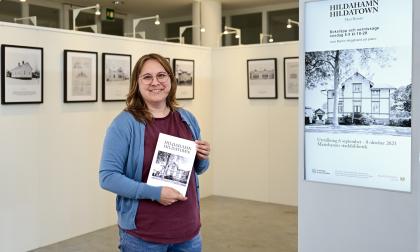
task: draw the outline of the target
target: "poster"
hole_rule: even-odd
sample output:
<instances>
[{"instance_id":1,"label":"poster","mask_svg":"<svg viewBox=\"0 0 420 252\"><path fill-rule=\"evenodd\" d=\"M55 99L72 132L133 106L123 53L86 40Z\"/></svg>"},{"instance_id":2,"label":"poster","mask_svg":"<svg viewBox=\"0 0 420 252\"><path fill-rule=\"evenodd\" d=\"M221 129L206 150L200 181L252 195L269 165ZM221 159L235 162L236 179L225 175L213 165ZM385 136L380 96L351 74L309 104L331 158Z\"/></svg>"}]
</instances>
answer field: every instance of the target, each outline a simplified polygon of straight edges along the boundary
<instances>
[{"instance_id":1,"label":"poster","mask_svg":"<svg viewBox=\"0 0 420 252\"><path fill-rule=\"evenodd\" d=\"M412 0L394 1L390 0L349 1L306 1L304 11L305 29L304 33L305 71L304 111L305 121L305 180L409 192L411 190L411 91L412 81L411 77L412 49Z\"/></svg>"}]
</instances>

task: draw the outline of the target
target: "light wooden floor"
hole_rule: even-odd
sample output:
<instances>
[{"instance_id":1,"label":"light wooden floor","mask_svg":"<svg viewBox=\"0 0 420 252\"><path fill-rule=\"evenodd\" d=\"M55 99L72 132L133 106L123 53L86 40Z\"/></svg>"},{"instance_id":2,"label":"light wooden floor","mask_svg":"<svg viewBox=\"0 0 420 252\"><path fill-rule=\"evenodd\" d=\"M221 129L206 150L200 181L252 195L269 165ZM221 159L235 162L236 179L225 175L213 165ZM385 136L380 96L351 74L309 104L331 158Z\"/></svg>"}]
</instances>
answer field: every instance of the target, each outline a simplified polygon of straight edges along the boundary
<instances>
[{"instance_id":1,"label":"light wooden floor","mask_svg":"<svg viewBox=\"0 0 420 252\"><path fill-rule=\"evenodd\" d=\"M297 252L297 208L288 206L229 198L217 196L211 196L201 200L201 213L203 245L203 252L293 252ZM31 251L34 252L105 252L118 251L117 247L118 243L118 229L116 225L45 247Z\"/></svg>"}]
</instances>

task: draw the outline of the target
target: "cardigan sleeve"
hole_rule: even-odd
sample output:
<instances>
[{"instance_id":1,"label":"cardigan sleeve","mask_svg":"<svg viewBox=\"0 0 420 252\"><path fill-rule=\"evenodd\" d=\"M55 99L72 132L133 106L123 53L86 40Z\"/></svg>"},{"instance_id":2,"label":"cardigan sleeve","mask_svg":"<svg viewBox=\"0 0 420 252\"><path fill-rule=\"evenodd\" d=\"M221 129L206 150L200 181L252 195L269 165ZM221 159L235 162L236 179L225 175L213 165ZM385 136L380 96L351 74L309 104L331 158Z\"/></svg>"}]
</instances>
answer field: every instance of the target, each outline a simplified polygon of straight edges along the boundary
<instances>
[{"instance_id":1,"label":"cardigan sleeve","mask_svg":"<svg viewBox=\"0 0 420 252\"><path fill-rule=\"evenodd\" d=\"M123 116L118 116L107 130L103 146L102 156L100 161L99 178L100 186L104 189L112 192L124 197L134 199L145 199L158 200L160 199L161 187L154 187L128 177L126 173L127 161L130 149L130 143L133 129L130 125L129 120Z\"/></svg>"}]
</instances>

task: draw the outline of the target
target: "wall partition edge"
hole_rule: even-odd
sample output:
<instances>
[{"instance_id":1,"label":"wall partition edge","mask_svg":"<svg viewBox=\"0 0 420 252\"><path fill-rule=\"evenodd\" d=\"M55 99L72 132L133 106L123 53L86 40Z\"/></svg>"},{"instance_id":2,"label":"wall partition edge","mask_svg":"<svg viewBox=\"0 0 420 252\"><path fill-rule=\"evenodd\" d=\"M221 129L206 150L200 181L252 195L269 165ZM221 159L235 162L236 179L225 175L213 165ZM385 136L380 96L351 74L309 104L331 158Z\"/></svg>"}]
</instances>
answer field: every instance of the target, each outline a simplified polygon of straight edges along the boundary
<instances>
[{"instance_id":1,"label":"wall partition edge","mask_svg":"<svg viewBox=\"0 0 420 252\"><path fill-rule=\"evenodd\" d=\"M298 136L299 146L299 153L298 204L299 208L298 215L298 252L393 252L397 251L412 252L420 252L419 229L420 225L419 164L419 129L420 117L417 100L420 99L420 88L415 84L420 83L420 72L412 70L412 122L411 193L401 192L306 181L304 175L304 87L305 73L304 69L305 61L305 3L314 2L314 0L299 0L300 43L299 68L300 81L299 108L299 132ZM420 2L413 0L413 18L412 69L418 69L420 65ZM352 1L339 1L348 3Z\"/></svg>"},{"instance_id":2,"label":"wall partition edge","mask_svg":"<svg viewBox=\"0 0 420 252\"><path fill-rule=\"evenodd\" d=\"M420 237L420 178L419 180L420 174L419 170L420 168L420 127L419 129L420 121L419 107L420 93L420 86L418 85L420 82L420 72L416 70L420 67L420 1L413 1L413 53L412 57L413 61L412 66L412 103L411 105L413 109L412 116L412 138L412 176L413 180L412 187L414 199L416 202L416 218L412 221L416 221L417 228L416 233L416 237ZM417 252L420 252L420 238L417 238Z\"/></svg>"}]
</instances>

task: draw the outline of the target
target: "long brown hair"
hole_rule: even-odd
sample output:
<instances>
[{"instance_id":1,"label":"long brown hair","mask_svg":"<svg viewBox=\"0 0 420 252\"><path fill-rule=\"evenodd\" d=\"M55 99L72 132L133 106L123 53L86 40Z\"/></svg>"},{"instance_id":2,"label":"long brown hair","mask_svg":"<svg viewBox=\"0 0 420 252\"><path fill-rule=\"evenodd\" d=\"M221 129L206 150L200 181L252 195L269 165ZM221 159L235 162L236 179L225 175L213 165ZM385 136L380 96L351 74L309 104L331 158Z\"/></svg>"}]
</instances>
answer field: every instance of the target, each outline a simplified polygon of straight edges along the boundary
<instances>
[{"instance_id":1,"label":"long brown hair","mask_svg":"<svg viewBox=\"0 0 420 252\"><path fill-rule=\"evenodd\" d=\"M175 77L172 69L167 59L162 56L158 54L153 53L144 55L138 60L132 72L131 77L131 81L128 95L127 95L125 111L129 112L139 121L144 123L151 122L153 117L148 109L146 104L139 90L139 83L138 81L140 73L145 63L149 60L155 60L162 65L162 66L168 74L170 78L171 82L171 88L169 93L166 99L166 104L173 112L178 106L175 96L176 92L177 85Z\"/></svg>"}]
</instances>

